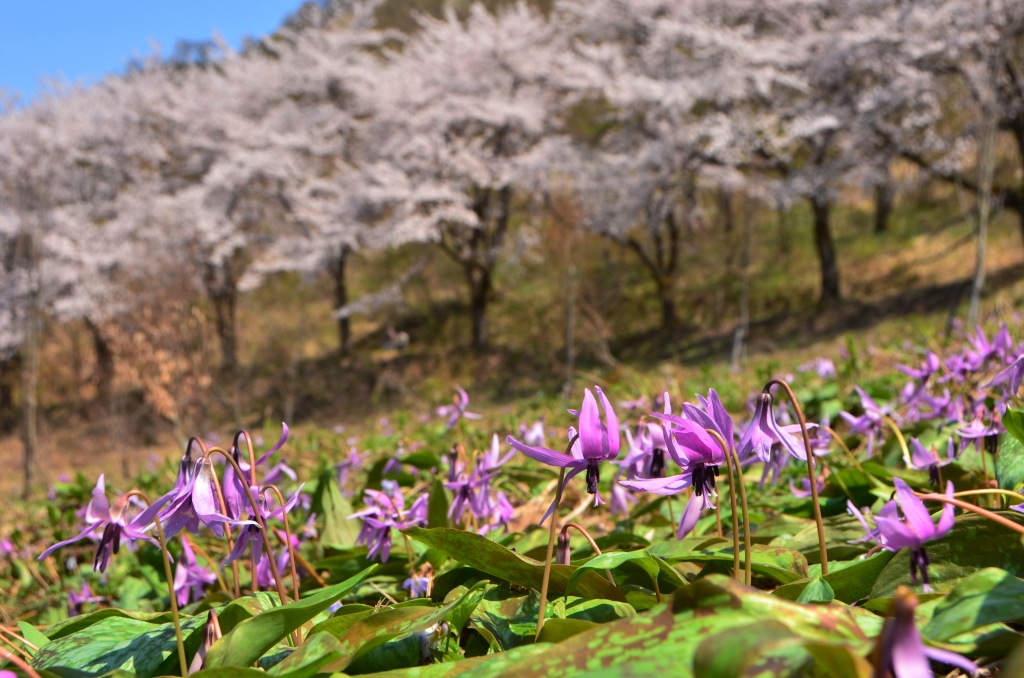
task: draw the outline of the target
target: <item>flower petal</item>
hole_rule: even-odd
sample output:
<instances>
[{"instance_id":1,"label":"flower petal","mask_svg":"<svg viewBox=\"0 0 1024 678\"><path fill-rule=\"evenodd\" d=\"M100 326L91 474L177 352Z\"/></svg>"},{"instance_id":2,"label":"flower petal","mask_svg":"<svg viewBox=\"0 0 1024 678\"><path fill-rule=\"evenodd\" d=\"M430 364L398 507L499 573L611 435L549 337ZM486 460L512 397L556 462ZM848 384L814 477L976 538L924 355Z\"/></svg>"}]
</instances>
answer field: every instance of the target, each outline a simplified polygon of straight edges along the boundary
<instances>
[{"instance_id":1,"label":"flower petal","mask_svg":"<svg viewBox=\"0 0 1024 678\"><path fill-rule=\"evenodd\" d=\"M607 441L605 447L605 459L612 459L618 456L621 442L619 422L611 404L601 388L597 386L595 386L605 417L605 428L604 435Z\"/></svg>"},{"instance_id":2,"label":"flower petal","mask_svg":"<svg viewBox=\"0 0 1024 678\"><path fill-rule=\"evenodd\" d=\"M676 539L681 539L693 530L700 518L703 502L701 498L694 493L690 498L680 520L676 535Z\"/></svg>"},{"instance_id":3,"label":"flower petal","mask_svg":"<svg viewBox=\"0 0 1024 678\"><path fill-rule=\"evenodd\" d=\"M290 430L288 426L285 422L282 422L283 431L281 436L275 445L256 460L256 465L259 465L265 462L269 457L282 448L288 439L289 438Z\"/></svg>"},{"instance_id":4,"label":"flower petal","mask_svg":"<svg viewBox=\"0 0 1024 678\"><path fill-rule=\"evenodd\" d=\"M906 526L923 541L932 538L936 531L935 525L928 511L921 500L917 497L906 482L897 477L893 479L896 490L897 500L906 519Z\"/></svg>"},{"instance_id":5,"label":"flower petal","mask_svg":"<svg viewBox=\"0 0 1024 678\"><path fill-rule=\"evenodd\" d=\"M603 459L606 452L605 448L606 438L604 434L596 400L589 388L585 390L584 398L579 417L579 438L581 445L583 457L587 459Z\"/></svg>"},{"instance_id":6,"label":"flower petal","mask_svg":"<svg viewBox=\"0 0 1024 678\"><path fill-rule=\"evenodd\" d=\"M542 463L558 467L567 467L574 464L579 464L581 460L578 460L561 452L544 448L528 446L520 442L511 436L507 436L507 441L513 448Z\"/></svg>"},{"instance_id":7,"label":"flower petal","mask_svg":"<svg viewBox=\"0 0 1024 678\"><path fill-rule=\"evenodd\" d=\"M618 481L622 486L634 490L651 492L655 494L664 495L673 495L692 485L692 474L681 474L663 478L659 478L624 480Z\"/></svg>"}]
</instances>

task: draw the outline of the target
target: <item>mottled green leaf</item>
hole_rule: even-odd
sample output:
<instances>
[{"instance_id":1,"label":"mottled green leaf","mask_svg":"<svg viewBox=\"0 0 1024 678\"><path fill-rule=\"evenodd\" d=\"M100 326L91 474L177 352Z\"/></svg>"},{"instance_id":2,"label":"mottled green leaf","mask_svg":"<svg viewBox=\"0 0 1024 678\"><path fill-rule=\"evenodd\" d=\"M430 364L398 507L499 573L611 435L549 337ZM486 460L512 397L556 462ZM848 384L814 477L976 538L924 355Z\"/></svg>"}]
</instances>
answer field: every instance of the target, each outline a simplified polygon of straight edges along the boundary
<instances>
[{"instance_id":1,"label":"mottled green leaf","mask_svg":"<svg viewBox=\"0 0 1024 678\"><path fill-rule=\"evenodd\" d=\"M836 599L848 604L861 600L869 595L881 572L892 558L893 552L883 550L866 559L854 561L850 563L830 563L830 573L821 577L831 588ZM790 600L797 600L811 579L806 579L781 586L773 591L773 595L779 596Z\"/></svg>"},{"instance_id":2,"label":"mottled green leaf","mask_svg":"<svg viewBox=\"0 0 1024 678\"><path fill-rule=\"evenodd\" d=\"M541 642L546 642L557 643L580 633L590 630L596 626L594 622L578 619L565 619L556 618L545 621L538 639Z\"/></svg>"},{"instance_id":3,"label":"mottled green leaf","mask_svg":"<svg viewBox=\"0 0 1024 678\"><path fill-rule=\"evenodd\" d=\"M248 665L254 662L278 642L349 592L374 570L376 566L371 566L355 576L339 584L322 589L310 596L273 609L241 622L212 646L206 656L205 665L211 667L231 665Z\"/></svg>"},{"instance_id":4,"label":"mottled green leaf","mask_svg":"<svg viewBox=\"0 0 1024 678\"><path fill-rule=\"evenodd\" d=\"M467 531L445 528L426 529L413 527L405 530L406 534L420 542L440 551L464 564L518 585L537 589L541 588L544 571L544 564L518 554L482 536ZM582 577L576 588L577 594L589 598L604 598L621 601L625 600L622 592L598 574L592 572ZM567 582L574 570L573 566L551 565L549 593L552 597L564 595Z\"/></svg>"},{"instance_id":5,"label":"mottled green leaf","mask_svg":"<svg viewBox=\"0 0 1024 678\"><path fill-rule=\"evenodd\" d=\"M820 576L810 579L797 598L796 602L807 604L814 603L829 603L835 598L835 594L829 583Z\"/></svg>"},{"instance_id":6,"label":"mottled green leaf","mask_svg":"<svg viewBox=\"0 0 1024 678\"><path fill-rule=\"evenodd\" d=\"M985 568L962 580L936 605L932 618L921 630L931 640L944 641L982 626L997 622L1014 621L1024 619L1024 581L996 568Z\"/></svg>"},{"instance_id":7,"label":"mottled green leaf","mask_svg":"<svg viewBox=\"0 0 1024 678\"><path fill-rule=\"evenodd\" d=\"M84 629L105 619L115 617L125 618L148 623L156 625L172 621L172 614L168 612L142 612L112 608L105 608L64 620L47 628L43 633L53 641Z\"/></svg>"},{"instance_id":8,"label":"mottled green leaf","mask_svg":"<svg viewBox=\"0 0 1024 678\"><path fill-rule=\"evenodd\" d=\"M70 670L90 675L101 675L117 669L129 671L142 678L160 674L170 659L176 668L178 662L174 626L169 623L156 625L122 616L109 616L81 630L51 641L32 657L33 668L62 672ZM205 623L205 615L182 620L182 629L188 647L193 651L198 644L201 629Z\"/></svg>"},{"instance_id":9,"label":"mottled green leaf","mask_svg":"<svg viewBox=\"0 0 1024 678\"><path fill-rule=\"evenodd\" d=\"M799 552L788 548L754 545L752 551L751 569L756 574L768 577L783 584L793 582L806 577L808 573L806 558ZM716 545L708 549L662 556L669 561L675 560L700 563L733 563L732 544ZM649 548L649 552L661 556L662 554L656 545ZM740 557L741 567L743 562L743 553Z\"/></svg>"}]
</instances>

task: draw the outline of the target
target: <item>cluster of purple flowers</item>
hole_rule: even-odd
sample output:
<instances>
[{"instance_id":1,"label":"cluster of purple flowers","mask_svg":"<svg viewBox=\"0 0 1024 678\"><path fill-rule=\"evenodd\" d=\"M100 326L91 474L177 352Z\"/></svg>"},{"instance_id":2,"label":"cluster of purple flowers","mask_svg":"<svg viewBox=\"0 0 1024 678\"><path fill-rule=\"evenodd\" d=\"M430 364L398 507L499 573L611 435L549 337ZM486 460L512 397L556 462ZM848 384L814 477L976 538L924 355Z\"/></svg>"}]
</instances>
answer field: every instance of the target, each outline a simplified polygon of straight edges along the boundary
<instances>
[{"instance_id":1,"label":"cluster of purple flowers","mask_svg":"<svg viewBox=\"0 0 1024 678\"><path fill-rule=\"evenodd\" d=\"M382 490L365 489L365 500L367 508L352 514L349 518L361 518L363 524L356 543L368 546L368 558L379 558L382 563L388 560L392 546L391 528L400 529L426 524L428 496L424 494L419 495L408 510L406 510L404 496L397 482L390 480L382 480Z\"/></svg>"},{"instance_id":2,"label":"cluster of purple flowers","mask_svg":"<svg viewBox=\"0 0 1024 678\"><path fill-rule=\"evenodd\" d=\"M499 437L495 434L492 439L490 448L477 456L471 470L466 470L466 464L459 458L457 453L449 455L448 479L443 485L453 492L454 497L448 512L448 517L456 523L464 523L467 511L472 517L477 533L484 534L492 530L506 525L513 516L514 510L505 493L500 490L495 491L492 487L492 480L500 473L500 467L512 457L512 451L501 457Z\"/></svg>"}]
</instances>

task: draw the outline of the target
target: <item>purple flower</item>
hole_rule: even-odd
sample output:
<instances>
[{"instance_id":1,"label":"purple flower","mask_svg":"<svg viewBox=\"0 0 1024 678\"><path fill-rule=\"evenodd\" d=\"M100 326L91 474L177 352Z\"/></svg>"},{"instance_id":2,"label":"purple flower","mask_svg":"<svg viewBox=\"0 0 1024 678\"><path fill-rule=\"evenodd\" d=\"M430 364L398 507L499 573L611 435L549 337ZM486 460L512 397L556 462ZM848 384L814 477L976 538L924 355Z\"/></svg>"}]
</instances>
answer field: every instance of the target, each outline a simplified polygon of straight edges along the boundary
<instances>
[{"instance_id":1,"label":"purple flower","mask_svg":"<svg viewBox=\"0 0 1024 678\"><path fill-rule=\"evenodd\" d=\"M863 414L858 417L844 411L840 412L840 416L850 425L850 432L857 435L867 436L866 457L870 458L873 453L876 438L881 437L881 433L885 423L885 416L891 414L891 410L887 407L881 407L867 394L858 386L854 386L855 390L861 399Z\"/></svg>"},{"instance_id":2,"label":"purple flower","mask_svg":"<svg viewBox=\"0 0 1024 678\"><path fill-rule=\"evenodd\" d=\"M219 505L215 494L212 462L207 458L202 458L197 462L186 484L176 495L159 515L163 528L168 539L176 535L184 528L193 533L198 532L200 523L207 525L216 536L220 537L223 533L222 523L232 523L231 519L219 513Z\"/></svg>"},{"instance_id":3,"label":"purple flower","mask_svg":"<svg viewBox=\"0 0 1024 678\"><path fill-rule=\"evenodd\" d=\"M403 582L402 587L409 591L409 598L412 599L427 595L429 590L430 584L429 578L414 575Z\"/></svg>"},{"instance_id":4,"label":"purple flower","mask_svg":"<svg viewBox=\"0 0 1024 678\"><path fill-rule=\"evenodd\" d=\"M519 436L526 445L537 447L546 447L545 431L543 419L539 419L529 427L524 423L519 423Z\"/></svg>"},{"instance_id":5,"label":"purple flower","mask_svg":"<svg viewBox=\"0 0 1024 678\"><path fill-rule=\"evenodd\" d=\"M369 546L368 557L372 559L379 556L381 562L387 562L391 547L391 528L403 529L416 525L426 524L427 494L421 494L407 512L404 508L404 499L400 489L395 481L385 480L382 484L382 491L367 489L363 498L367 505L366 509L352 514L349 518L362 518L363 526L357 538L357 543Z\"/></svg>"},{"instance_id":6,"label":"purple flower","mask_svg":"<svg viewBox=\"0 0 1024 678\"><path fill-rule=\"evenodd\" d=\"M99 603L105 600L105 596L98 596L93 593L87 582L83 581L80 590L72 590L68 592L68 604L69 616L73 617L82 613L82 606L88 603Z\"/></svg>"},{"instance_id":7,"label":"purple flower","mask_svg":"<svg viewBox=\"0 0 1024 678\"><path fill-rule=\"evenodd\" d=\"M174 580L174 588L179 606L185 606L192 600L199 600L203 595L205 588L216 581L216 575L206 568L199 565L188 540L182 539L182 555L176 564Z\"/></svg>"},{"instance_id":8,"label":"purple flower","mask_svg":"<svg viewBox=\"0 0 1024 678\"><path fill-rule=\"evenodd\" d=\"M460 386L456 386L456 392L451 405L442 406L437 409L438 416L447 417L446 428L450 430L455 427L460 418L473 419L481 419L482 415L466 411L469 401L468 394Z\"/></svg>"},{"instance_id":9,"label":"purple flower","mask_svg":"<svg viewBox=\"0 0 1024 678\"><path fill-rule=\"evenodd\" d=\"M972 674L979 670L974 663L955 653L924 645L915 622L916 597L905 587L899 587L894 598L891 615L886 621L879 639L880 651L878 662L881 675L891 675L897 678L919 678L934 675L929 665L929 660L950 664Z\"/></svg>"},{"instance_id":10,"label":"purple flower","mask_svg":"<svg viewBox=\"0 0 1024 678\"><path fill-rule=\"evenodd\" d=\"M680 418L672 420L672 429L666 431L665 437L670 455L683 470L682 474L661 478L630 480L620 481L627 489L647 491L662 495L674 495L689 487L693 487L693 493L681 518L676 537L681 538L694 528L703 508L715 508L710 498L716 495L716 477L719 473L719 466L725 462L724 452L718 441L698 423Z\"/></svg>"},{"instance_id":11,"label":"purple flower","mask_svg":"<svg viewBox=\"0 0 1024 678\"><path fill-rule=\"evenodd\" d=\"M982 387L989 388L1000 385L1007 384L1004 390L1005 396L1012 397L1018 393L1022 380L1024 380L1024 354L1018 357L1008 366L998 373L993 379Z\"/></svg>"},{"instance_id":12,"label":"purple flower","mask_svg":"<svg viewBox=\"0 0 1024 678\"><path fill-rule=\"evenodd\" d=\"M931 449L926 448L915 438L910 438L910 455L909 465L916 470L927 470L929 474L930 484L938 486L940 481L940 468L953 462L958 455L952 438L948 439L947 446L947 460L941 460L933 444Z\"/></svg>"},{"instance_id":13,"label":"purple flower","mask_svg":"<svg viewBox=\"0 0 1024 678\"><path fill-rule=\"evenodd\" d=\"M86 538L98 529L103 528L93 566L94 571L104 572L108 565L111 554L118 553L122 538L129 540L145 540L159 547L159 543L147 534L146 530L153 521L166 498L162 498L133 518L129 516L130 511L128 495L123 495L110 506L105 493L104 475L101 474L93 491L92 497L85 510L85 521L87 526L80 534L51 546L42 553L38 559L43 560L58 549Z\"/></svg>"},{"instance_id":14,"label":"purple flower","mask_svg":"<svg viewBox=\"0 0 1024 678\"><path fill-rule=\"evenodd\" d=\"M830 378L836 376L836 370L833 362L826 358L820 358L820 357L798 366L797 370L801 372L814 371L820 378Z\"/></svg>"},{"instance_id":15,"label":"purple flower","mask_svg":"<svg viewBox=\"0 0 1024 678\"><path fill-rule=\"evenodd\" d=\"M226 566L243 555L247 547L251 546L252 559L257 565L261 562L263 550L265 545L263 534L255 520L255 513L249 513L249 520L233 522L242 527L236 539L234 546L228 557L222 562L222 566ZM298 500L302 488L301 484L299 489L281 506L271 511L268 506L266 496L259 497L259 490L255 487L251 488L254 495L258 497L257 502L260 515L265 524L272 519L279 518L293 508Z\"/></svg>"},{"instance_id":16,"label":"purple flower","mask_svg":"<svg viewBox=\"0 0 1024 678\"><path fill-rule=\"evenodd\" d=\"M772 446L778 444L796 459L806 460L807 456L803 444L793 436L782 429L776 422L772 409L773 398L770 392L764 391L757 396L753 418L740 440L738 454L742 460L753 453L764 462L770 462Z\"/></svg>"},{"instance_id":17,"label":"purple flower","mask_svg":"<svg viewBox=\"0 0 1024 678\"><path fill-rule=\"evenodd\" d=\"M930 592L927 568L929 560L923 545L929 541L942 538L950 531L954 522L954 506L945 504L937 526L933 521L923 503L901 478L893 478L896 489L896 501L904 516L903 522L891 511L875 516L880 545L887 550L896 551L907 547L910 551L910 570L912 583L916 584L918 571L920 571L924 592ZM950 481L947 485L946 496L952 497L954 485Z\"/></svg>"},{"instance_id":18,"label":"purple flower","mask_svg":"<svg viewBox=\"0 0 1024 678\"><path fill-rule=\"evenodd\" d=\"M611 486L611 495L610 508L612 515L628 515L630 512L630 505L637 503L637 499L621 485L617 478L613 478Z\"/></svg>"},{"instance_id":19,"label":"purple flower","mask_svg":"<svg viewBox=\"0 0 1024 678\"><path fill-rule=\"evenodd\" d=\"M583 403L579 414L579 428L578 439L575 429L569 428L570 440L576 438L570 449L571 455L545 448L526 445L509 435L507 442L521 452L542 463L571 470L565 476L563 486L582 471L586 471L587 492L595 496L595 506L602 503L598 490L600 461L613 460L618 455L620 446L620 434L618 420L611 405L601 389L595 386L606 420L601 420L596 399L589 389L585 390ZM554 511L553 501L541 523Z\"/></svg>"}]
</instances>

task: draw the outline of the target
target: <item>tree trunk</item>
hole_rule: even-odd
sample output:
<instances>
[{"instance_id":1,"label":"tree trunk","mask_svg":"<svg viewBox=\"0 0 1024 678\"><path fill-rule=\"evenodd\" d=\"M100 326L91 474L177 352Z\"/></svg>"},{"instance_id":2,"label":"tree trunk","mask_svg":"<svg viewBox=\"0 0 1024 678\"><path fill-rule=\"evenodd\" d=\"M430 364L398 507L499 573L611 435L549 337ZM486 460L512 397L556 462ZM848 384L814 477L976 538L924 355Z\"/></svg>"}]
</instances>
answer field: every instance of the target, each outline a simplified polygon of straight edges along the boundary
<instances>
[{"instance_id":1,"label":"tree trunk","mask_svg":"<svg viewBox=\"0 0 1024 678\"><path fill-rule=\"evenodd\" d=\"M237 285L230 269L231 263L227 262L219 266L208 264L204 271L204 282L209 296L214 308L216 330L221 348L222 357L221 368L229 374L234 373L237 367L237 344L236 323Z\"/></svg>"},{"instance_id":2,"label":"tree trunk","mask_svg":"<svg viewBox=\"0 0 1024 678\"><path fill-rule=\"evenodd\" d=\"M893 192L891 184L888 182L879 183L875 188L874 234L882 234L888 231L888 224L893 206Z\"/></svg>"},{"instance_id":3,"label":"tree trunk","mask_svg":"<svg viewBox=\"0 0 1024 678\"><path fill-rule=\"evenodd\" d=\"M472 322L472 347L474 351L479 353L485 349L488 341L486 318L486 308L491 288L491 275L489 271L477 266L471 266L466 269L467 280L470 288L470 306Z\"/></svg>"},{"instance_id":4,"label":"tree trunk","mask_svg":"<svg viewBox=\"0 0 1024 678\"><path fill-rule=\"evenodd\" d=\"M725 233L731 233L734 229L735 222L732 203L732 192L723 186L718 187L718 195L719 211L723 229Z\"/></svg>"},{"instance_id":5,"label":"tree trunk","mask_svg":"<svg viewBox=\"0 0 1024 678\"><path fill-rule=\"evenodd\" d=\"M114 354L110 343L104 335L98 325L87 319L86 326L92 337L96 360L96 375L97 401L104 410L108 409L111 402L115 367Z\"/></svg>"},{"instance_id":6,"label":"tree trunk","mask_svg":"<svg viewBox=\"0 0 1024 678\"><path fill-rule=\"evenodd\" d=\"M678 319L671 281L667 276L662 276L657 279L658 293L661 307L662 319L662 328L666 330L670 330L676 327Z\"/></svg>"},{"instance_id":7,"label":"tree trunk","mask_svg":"<svg viewBox=\"0 0 1024 678\"><path fill-rule=\"evenodd\" d=\"M341 246L338 257L333 262L332 268L335 296L335 309L340 309L348 305L348 296L346 276L346 269L347 259L350 251L347 246ZM343 357L351 353L351 325L349 316L337 318L339 337L340 352Z\"/></svg>"},{"instance_id":8,"label":"tree trunk","mask_svg":"<svg viewBox=\"0 0 1024 678\"><path fill-rule=\"evenodd\" d=\"M40 321L37 295L33 293L29 303L26 333L22 349L22 391L23 437L23 498L30 498L35 480L35 460L38 450L38 432L37 428L39 361Z\"/></svg>"},{"instance_id":9,"label":"tree trunk","mask_svg":"<svg viewBox=\"0 0 1024 678\"><path fill-rule=\"evenodd\" d=\"M826 197L818 195L811 199L817 255L820 263L821 275L820 301L824 303L840 299L840 275L833 241L830 229L830 203Z\"/></svg>"}]
</instances>

